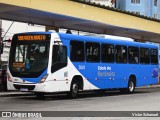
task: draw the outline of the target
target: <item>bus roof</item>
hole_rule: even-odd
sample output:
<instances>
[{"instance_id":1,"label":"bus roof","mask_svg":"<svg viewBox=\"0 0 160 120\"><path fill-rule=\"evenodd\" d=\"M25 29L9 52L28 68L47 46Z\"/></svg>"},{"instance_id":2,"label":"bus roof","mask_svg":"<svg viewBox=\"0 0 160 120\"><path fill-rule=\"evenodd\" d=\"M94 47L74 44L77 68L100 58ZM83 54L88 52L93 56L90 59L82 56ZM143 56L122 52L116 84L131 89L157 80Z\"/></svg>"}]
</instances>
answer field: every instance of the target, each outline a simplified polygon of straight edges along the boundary
<instances>
[{"instance_id":1,"label":"bus roof","mask_svg":"<svg viewBox=\"0 0 160 120\"><path fill-rule=\"evenodd\" d=\"M120 39L122 40L117 40L117 38L113 39L115 38L101 38L93 36L85 36L73 34L59 33L51 32L47 32L41 31L43 32L27 32L15 34L15 35L24 34L58 34L61 39L68 40L76 40L81 41L92 42L103 43L114 44L121 45L132 46L141 47L154 48L158 48L158 45L153 43L145 43L130 41L124 40Z\"/></svg>"},{"instance_id":2,"label":"bus roof","mask_svg":"<svg viewBox=\"0 0 160 120\"><path fill-rule=\"evenodd\" d=\"M28 32L18 33L14 35L27 34L29 35L30 34L52 34L54 32L46 32L42 31L39 31L35 32Z\"/></svg>"},{"instance_id":3,"label":"bus roof","mask_svg":"<svg viewBox=\"0 0 160 120\"><path fill-rule=\"evenodd\" d=\"M144 43L131 41L123 40L117 40L117 37L116 39L110 38L102 38L90 36L85 36L70 34L58 33L58 35L59 35L61 39L72 40L84 41L89 42L105 43L112 44L122 45L131 46L142 47L153 48L157 48L158 46L157 44L153 43Z\"/></svg>"}]
</instances>

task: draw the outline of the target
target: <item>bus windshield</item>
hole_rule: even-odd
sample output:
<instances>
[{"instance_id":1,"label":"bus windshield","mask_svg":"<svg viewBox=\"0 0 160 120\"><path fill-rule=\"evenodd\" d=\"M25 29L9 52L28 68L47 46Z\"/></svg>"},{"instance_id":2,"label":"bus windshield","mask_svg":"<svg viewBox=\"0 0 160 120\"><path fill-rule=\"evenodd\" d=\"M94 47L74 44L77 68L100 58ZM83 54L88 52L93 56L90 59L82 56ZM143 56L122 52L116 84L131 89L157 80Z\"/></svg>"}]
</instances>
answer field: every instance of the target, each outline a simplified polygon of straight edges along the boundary
<instances>
[{"instance_id":1,"label":"bus windshield","mask_svg":"<svg viewBox=\"0 0 160 120\"><path fill-rule=\"evenodd\" d=\"M11 74L12 74L17 77L37 77L46 69L48 65L49 53L49 40L48 42L40 41L34 41L30 42L22 41L20 42L18 41L13 43L15 44L11 46L11 49L9 61L9 67Z\"/></svg>"}]
</instances>

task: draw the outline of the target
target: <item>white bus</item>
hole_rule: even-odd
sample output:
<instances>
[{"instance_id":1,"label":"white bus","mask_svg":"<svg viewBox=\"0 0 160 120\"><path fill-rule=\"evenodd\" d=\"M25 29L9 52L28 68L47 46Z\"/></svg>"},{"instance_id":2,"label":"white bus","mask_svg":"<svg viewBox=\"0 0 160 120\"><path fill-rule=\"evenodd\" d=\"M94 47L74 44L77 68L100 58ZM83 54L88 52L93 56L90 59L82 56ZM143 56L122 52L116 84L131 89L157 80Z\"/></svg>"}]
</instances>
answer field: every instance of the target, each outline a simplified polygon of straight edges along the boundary
<instances>
[{"instance_id":1,"label":"white bus","mask_svg":"<svg viewBox=\"0 0 160 120\"><path fill-rule=\"evenodd\" d=\"M15 34L12 41L9 59L8 75L7 86L9 90L13 90L28 91L34 92L38 97L43 97L45 93L63 92L67 92L69 96L73 98L77 97L79 90L95 90L104 89L102 90L111 89L119 89L123 92L133 93L136 86L143 86L158 83L158 46L154 44L133 42L134 41L123 41L111 39L99 38L87 36L82 36L70 34L55 33L49 32L31 32L25 33Z\"/></svg>"}]
</instances>

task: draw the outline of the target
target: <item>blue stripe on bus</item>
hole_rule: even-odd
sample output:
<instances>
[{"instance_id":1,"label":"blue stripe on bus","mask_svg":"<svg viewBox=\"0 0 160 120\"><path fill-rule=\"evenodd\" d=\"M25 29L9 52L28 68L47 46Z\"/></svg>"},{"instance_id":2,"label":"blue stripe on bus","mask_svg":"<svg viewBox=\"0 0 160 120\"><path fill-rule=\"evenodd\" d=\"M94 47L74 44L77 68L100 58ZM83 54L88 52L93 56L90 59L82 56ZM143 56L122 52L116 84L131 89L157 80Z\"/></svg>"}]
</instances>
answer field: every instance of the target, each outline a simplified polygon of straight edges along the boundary
<instances>
[{"instance_id":1,"label":"blue stripe on bus","mask_svg":"<svg viewBox=\"0 0 160 120\"><path fill-rule=\"evenodd\" d=\"M20 78L26 81L34 83L38 83L43 77L44 76L47 74L47 68L39 77L35 78Z\"/></svg>"},{"instance_id":2,"label":"blue stripe on bus","mask_svg":"<svg viewBox=\"0 0 160 120\"><path fill-rule=\"evenodd\" d=\"M152 65L128 64L123 64L99 63L100 64L94 63L85 63L87 64L86 66L84 61L84 63L74 62L73 63L73 64L76 68L88 81L89 82L100 89L113 88L123 88L128 86L128 83L130 75L135 75L136 77L136 86L142 86L151 84L155 84L158 82L157 75L156 73L156 77L154 76L153 75L158 66L156 65ZM98 70L98 66L105 67L110 70ZM80 66L85 66L85 69L80 69L79 65ZM149 74L146 74L147 73Z\"/></svg>"}]
</instances>

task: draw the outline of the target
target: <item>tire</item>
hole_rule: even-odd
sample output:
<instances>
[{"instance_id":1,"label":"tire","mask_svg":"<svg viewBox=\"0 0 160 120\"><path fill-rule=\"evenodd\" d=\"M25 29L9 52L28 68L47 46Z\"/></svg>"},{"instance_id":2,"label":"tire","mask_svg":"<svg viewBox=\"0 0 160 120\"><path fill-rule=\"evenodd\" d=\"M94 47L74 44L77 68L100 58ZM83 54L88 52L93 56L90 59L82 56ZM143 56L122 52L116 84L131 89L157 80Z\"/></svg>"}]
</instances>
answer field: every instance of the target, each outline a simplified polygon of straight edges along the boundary
<instances>
[{"instance_id":1,"label":"tire","mask_svg":"<svg viewBox=\"0 0 160 120\"><path fill-rule=\"evenodd\" d=\"M74 80L71 84L70 91L68 94L69 98L73 99L76 98L77 98L79 90L79 86L78 81Z\"/></svg>"},{"instance_id":2,"label":"tire","mask_svg":"<svg viewBox=\"0 0 160 120\"><path fill-rule=\"evenodd\" d=\"M44 93L39 92L35 92L37 93L34 93L38 99L45 99L45 97Z\"/></svg>"},{"instance_id":3,"label":"tire","mask_svg":"<svg viewBox=\"0 0 160 120\"><path fill-rule=\"evenodd\" d=\"M121 93L125 93L130 94L134 93L135 89L135 84L136 86L134 79L130 78L129 82L128 83L128 87L126 88L121 88L120 91Z\"/></svg>"},{"instance_id":4,"label":"tire","mask_svg":"<svg viewBox=\"0 0 160 120\"><path fill-rule=\"evenodd\" d=\"M133 79L131 78L128 83L128 85L127 92L130 93L134 93L135 89L135 83Z\"/></svg>"}]
</instances>

